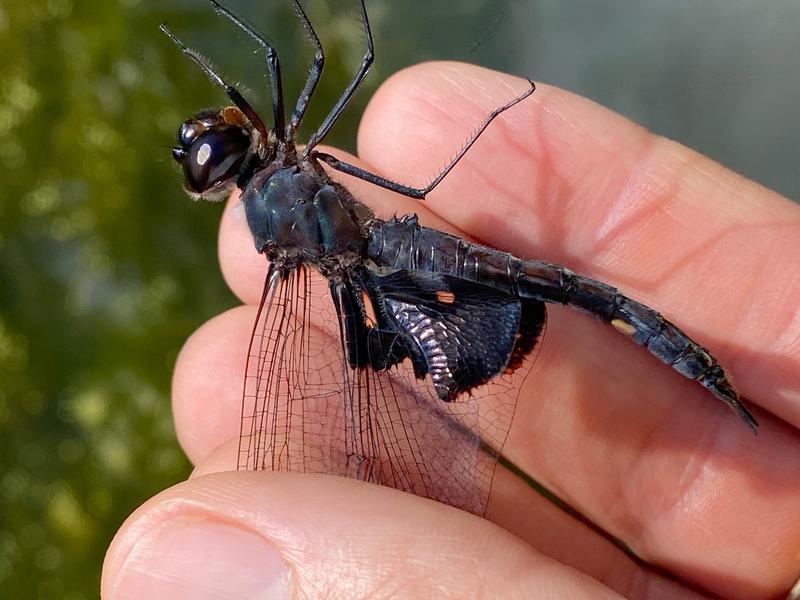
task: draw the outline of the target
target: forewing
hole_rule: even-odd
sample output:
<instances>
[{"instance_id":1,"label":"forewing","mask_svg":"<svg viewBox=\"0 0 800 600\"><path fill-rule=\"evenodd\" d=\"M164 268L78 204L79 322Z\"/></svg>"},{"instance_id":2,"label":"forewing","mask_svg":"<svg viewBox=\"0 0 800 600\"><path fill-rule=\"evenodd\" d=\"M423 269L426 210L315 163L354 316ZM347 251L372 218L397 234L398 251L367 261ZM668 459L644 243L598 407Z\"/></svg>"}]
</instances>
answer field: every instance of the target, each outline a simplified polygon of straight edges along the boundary
<instances>
[{"instance_id":1,"label":"forewing","mask_svg":"<svg viewBox=\"0 0 800 600\"><path fill-rule=\"evenodd\" d=\"M450 402L440 400L429 376L418 380L409 359L387 370L375 371L371 367L349 368L346 364L340 324L324 279L302 268L285 274L273 268L268 276L264 298L252 336L243 399L239 463L240 469L264 469L327 473L378 483L430 498L479 514L485 513L496 463L510 427L519 391L533 363L533 349L544 321L543 307L523 312L522 324L536 322L529 330L525 356L515 356L507 371Z\"/></svg>"}]
</instances>

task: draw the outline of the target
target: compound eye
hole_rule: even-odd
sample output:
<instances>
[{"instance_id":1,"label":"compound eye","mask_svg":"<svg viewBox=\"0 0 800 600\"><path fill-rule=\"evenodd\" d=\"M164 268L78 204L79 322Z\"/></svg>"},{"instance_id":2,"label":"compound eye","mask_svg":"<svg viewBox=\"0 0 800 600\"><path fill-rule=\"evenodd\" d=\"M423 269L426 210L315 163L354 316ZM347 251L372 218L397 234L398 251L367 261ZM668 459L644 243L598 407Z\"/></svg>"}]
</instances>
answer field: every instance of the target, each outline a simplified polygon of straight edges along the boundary
<instances>
[{"instance_id":1,"label":"compound eye","mask_svg":"<svg viewBox=\"0 0 800 600\"><path fill-rule=\"evenodd\" d=\"M187 148L173 148L173 158L183 166L186 185L189 191L200 194L217 185L232 179L237 173L250 147L250 137L241 127L230 125L219 125L197 135Z\"/></svg>"},{"instance_id":2,"label":"compound eye","mask_svg":"<svg viewBox=\"0 0 800 600\"><path fill-rule=\"evenodd\" d=\"M204 132L211 129L228 124L241 125L241 123L234 123L226 122L223 116L223 111L215 110L206 110L199 113L182 123L178 131L177 137L179 145L185 148L192 144L199 135Z\"/></svg>"}]
</instances>

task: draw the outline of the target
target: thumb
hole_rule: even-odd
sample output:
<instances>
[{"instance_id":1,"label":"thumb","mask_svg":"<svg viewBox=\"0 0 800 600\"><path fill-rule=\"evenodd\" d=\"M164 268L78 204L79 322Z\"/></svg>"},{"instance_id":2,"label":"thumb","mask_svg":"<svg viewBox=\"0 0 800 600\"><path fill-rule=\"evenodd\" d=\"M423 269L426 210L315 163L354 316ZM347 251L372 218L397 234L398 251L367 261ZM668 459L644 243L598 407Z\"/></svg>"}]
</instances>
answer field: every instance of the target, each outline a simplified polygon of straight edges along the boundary
<instances>
[{"instance_id":1,"label":"thumb","mask_svg":"<svg viewBox=\"0 0 800 600\"><path fill-rule=\"evenodd\" d=\"M262 472L221 472L195 477L161 493L140 507L119 530L107 554L102 576L102 596L108 600L143 598L186 598L399 597L609 598L618 596L590 577L540 554L509 533L487 521L456 509L391 489L331 476Z\"/></svg>"}]
</instances>

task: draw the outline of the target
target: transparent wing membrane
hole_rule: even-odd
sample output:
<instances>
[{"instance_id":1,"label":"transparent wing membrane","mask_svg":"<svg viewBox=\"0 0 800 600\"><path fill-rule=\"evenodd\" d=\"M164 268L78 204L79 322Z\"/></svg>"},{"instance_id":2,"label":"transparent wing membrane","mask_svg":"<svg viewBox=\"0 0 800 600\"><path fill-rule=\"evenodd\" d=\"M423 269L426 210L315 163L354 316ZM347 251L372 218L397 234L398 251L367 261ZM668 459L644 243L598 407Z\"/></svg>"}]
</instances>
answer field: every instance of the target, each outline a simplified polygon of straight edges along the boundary
<instances>
[{"instance_id":1,"label":"transparent wing membrane","mask_svg":"<svg viewBox=\"0 0 800 600\"><path fill-rule=\"evenodd\" d=\"M377 371L370 367L350 368L347 364L342 331L326 281L318 274L302 267L287 272L271 267L251 341L243 397L238 469L328 473L372 482L431 498L481 515L486 511L494 471L512 420L518 391L532 364L532 357L523 360L513 373L504 374L449 403L439 399L429 379L417 379L409 360L387 370Z\"/></svg>"}]
</instances>

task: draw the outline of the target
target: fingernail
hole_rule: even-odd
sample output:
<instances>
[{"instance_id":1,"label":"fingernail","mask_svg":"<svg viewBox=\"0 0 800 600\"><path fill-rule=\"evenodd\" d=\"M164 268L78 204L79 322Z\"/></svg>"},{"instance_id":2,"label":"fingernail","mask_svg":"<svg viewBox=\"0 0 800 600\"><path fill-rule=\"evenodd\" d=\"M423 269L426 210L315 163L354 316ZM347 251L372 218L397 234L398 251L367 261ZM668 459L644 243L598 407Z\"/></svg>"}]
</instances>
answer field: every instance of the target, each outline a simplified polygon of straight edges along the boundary
<instances>
[{"instance_id":1,"label":"fingernail","mask_svg":"<svg viewBox=\"0 0 800 600\"><path fill-rule=\"evenodd\" d=\"M146 533L135 546L124 563L114 585L111 596L112 600L143 599L152 600L189 598L199 600L242 598L271 599L291 598L291 571L277 551L267 540L248 530L208 518L193 516L175 517Z\"/></svg>"}]
</instances>

